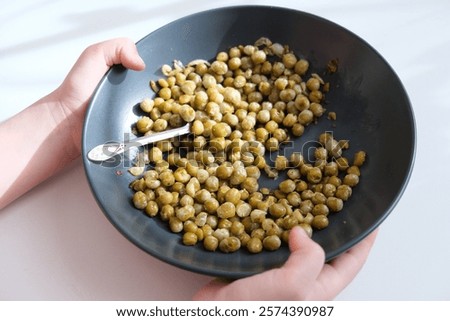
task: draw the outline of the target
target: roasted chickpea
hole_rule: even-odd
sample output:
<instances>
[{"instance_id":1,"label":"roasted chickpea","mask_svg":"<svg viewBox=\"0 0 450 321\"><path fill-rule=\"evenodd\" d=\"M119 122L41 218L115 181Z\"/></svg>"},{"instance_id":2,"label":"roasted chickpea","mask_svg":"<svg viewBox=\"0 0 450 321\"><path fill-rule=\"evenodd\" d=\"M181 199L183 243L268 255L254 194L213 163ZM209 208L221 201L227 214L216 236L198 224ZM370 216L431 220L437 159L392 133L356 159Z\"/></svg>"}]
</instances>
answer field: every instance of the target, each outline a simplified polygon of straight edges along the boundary
<instances>
[{"instance_id":1,"label":"roasted chickpea","mask_svg":"<svg viewBox=\"0 0 450 321\"><path fill-rule=\"evenodd\" d=\"M307 178L310 183L319 183L322 179L322 171L317 167L312 167L314 168L310 168L307 172Z\"/></svg>"},{"instance_id":2,"label":"roasted chickpea","mask_svg":"<svg viewBox=\"0 0 450 321\"><path fill-rule=\"evenodd\" d=\"M338 212L342 210L343 206L343 200L339 198L335 197L329 197L326 202L326 204L330 210L330 211L334 212Z\"/></svg>"},{"instance_id":3,"label":"roasted chickpea","mask_svg":"<svg viewBox=\"0 0 450 321\"><path fill-rule=\"evenodd\" d=\"M139 209L143 209L146 208L147 204L147 197L145 193L141 191L137 191L133 196L133 203L135 207Z\"/></svg>"},{"instance_id":4,"label":"roasted chickpea","mask_svg":"<svg viewBox=\"0 0 450 321\"><path fill-rule=\"evenodd\" d=\"M220 250L225 253L229 253L237 251L241 246L241 242L240 242L239 238L238 238L234 236L230 236L225 238L220 241L219 246Z\"/></svg>"},{"instance_id":5,"label":"roasted chickpea","mask_svg":"<svg viewBox=\"0 0 450 321\"><path fill-rule=\"evenodd\" d=\"M350 197L352 194L352 189L350 186L346 185L340 185L336 188L336 192L334 196L344 201L347 201Z\"/></svg>"},{"instance_id":6,"label":"roasted chickpea","mask_svg":"<svg viewBox=\"0 0 450 321\"><path fill-rule=\"evenodd\" d=\"M263 248L263 244L261 239L260 238L252 237L248 241L246 245L247 250L251 253L259 253L261 252Z\"/></svg>"},{"instance_id":7,"label":"roasted chickpea","mask_svg":"<svg viewBox=\"0 0 450 321\"><path fill-rule=\"evenodd\" d=\"M315 216L311 224L312 226L313 227L320 230L325 228L329 225L329 221L326 215L325 215L320 214Z\"/></svg>"},{"instance_id":8,"label":"roasted chickpea","mask_svg":"<svg viewBox=\"0 0 450 321\"><path fill-rule=\"evenodd\" d=\"M217 208L217 214L219 218L229 218L235 216L236 209L234 204L230 202L225 202Z\"/></svg>"},{"instance_id":9,"label":"roasted chickpea","mask_svg":"<svg viewBox=\"0 0 450 321\"><path fill-rule=\"evenodd\" d=\"M282 217L286 214L286 207L283 205L279 203L273 203L269 208L269 212L272 216L277 218Z\"/></svg>"},{"instance_id":10,"label":"roasted chickpea","mask_svg":"<svg viewBox=\"0 0 450 321\"><path fill-rule=\"evenodd\" d=\"M215 237L211 235L209 235L205 237L203 243L204 248L209 251L214 251L218 248L219 242L219 240Z\"/></svg>"},{"instance_id":11,"label":"roasted chickpea","mask_svg":"<svg viewBox=\"0 0 450 321\"><path fill-rule=\"evenodd\" d=\"M351 187L355 187L359 182L359 176L355 174L346 174L343 180L343 184L347 185Z\"/></svg>"},{"instance_id":12,"label":"roasted chickpea","mask_svg":"<svg viewBox=\"0 0 450 321\"><path fill-rule=\"evenodd\" d=\"M281 245L281 239L276 235L272 235L265 237L263 240L263 246L266 250L273 251L278 249Z\"/></svg>"},{"instance_id":13,"label":"roasted chickpea","mask_svg":"<svg viewBox=\"0 0 450 321\"><path fill-rule=\"evenodd\" d=\"M279 189L284 193L288 194L292 192L296 189L296 185L295 183L292 179L288 179L286 180L285 180L279 184Z\"/></svg>"}]
</instances>

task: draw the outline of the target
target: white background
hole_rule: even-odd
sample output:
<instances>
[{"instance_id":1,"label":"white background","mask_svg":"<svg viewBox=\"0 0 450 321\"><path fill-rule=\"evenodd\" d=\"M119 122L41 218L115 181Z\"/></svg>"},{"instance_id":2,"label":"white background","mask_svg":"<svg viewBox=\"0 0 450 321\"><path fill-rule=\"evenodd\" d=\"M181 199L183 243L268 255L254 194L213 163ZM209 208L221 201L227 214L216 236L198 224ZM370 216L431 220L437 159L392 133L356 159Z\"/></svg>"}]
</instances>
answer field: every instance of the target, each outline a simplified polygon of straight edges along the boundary
<instances>
[{"instance_id":1,"label":"white background","mask_svg":"<svg viewBox=\"0 0 450 321\"><path fill-rule=\"evenodd\" d=\"M443 0L355 1L282 1L196 1L192 0L138 1L99 0L95 1L53 0L0 0L0 122L23 109L58 86L84 48L93 43L119 36L127 36L136 41L161 26L185 15L208 9L230 5L257 4L285 6L315 14L337 23L363 38L383 56L398 74L408 93L414 109L417 127L417 153L414 171L410 183L397 207L383 224L376 243L365 267L353 282L338 296L337 300L450 300L450 215L448 211L448 195L450 143L449 77L450 63L450 2ZM80 160L70 168L31 191L0 212L0 300L186 300L210 278L173 267L151 257L127 241L107 220L97 206L86 181ZM28 129L31 136L34 128Z\"/></svg>"}]
</instances>

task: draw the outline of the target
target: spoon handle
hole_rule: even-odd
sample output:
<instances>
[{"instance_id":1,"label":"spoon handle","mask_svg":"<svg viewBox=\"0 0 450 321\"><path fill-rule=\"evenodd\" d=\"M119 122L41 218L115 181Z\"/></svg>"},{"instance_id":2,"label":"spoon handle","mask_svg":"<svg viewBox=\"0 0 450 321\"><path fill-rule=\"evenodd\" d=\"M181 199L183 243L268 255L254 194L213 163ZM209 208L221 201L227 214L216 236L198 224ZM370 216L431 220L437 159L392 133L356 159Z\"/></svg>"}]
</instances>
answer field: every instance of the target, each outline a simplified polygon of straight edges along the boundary
<instances>
[{"instance_id":1,"label":"spoon handle","mask_svg":"<svg viewBox=\"0 0 450 321\"><path fill-rule=\"evenodd\" d=\"M164 131L151 134L151 135L139 137L135 139L126 142L118 143L116 142L101 144L95 147L88 152L87 156L89 160L94 161L104 161L115 156L124 152L132 147L138 147L143 146L159 141L179 136L190 133L190 125L189 123L184 126Z\"/></svg>"}]
</instances>

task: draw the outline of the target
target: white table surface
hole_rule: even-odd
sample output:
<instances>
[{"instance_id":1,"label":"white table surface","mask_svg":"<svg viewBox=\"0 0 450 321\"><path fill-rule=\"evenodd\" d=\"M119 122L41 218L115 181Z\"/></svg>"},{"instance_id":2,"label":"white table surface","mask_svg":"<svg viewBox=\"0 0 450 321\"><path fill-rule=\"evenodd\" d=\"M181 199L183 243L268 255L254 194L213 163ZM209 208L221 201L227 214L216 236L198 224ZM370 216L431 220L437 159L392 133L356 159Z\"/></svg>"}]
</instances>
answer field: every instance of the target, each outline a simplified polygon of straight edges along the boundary
<instances>
[{"instance_id":1,"label":"white table surface","mask_svg":"<svg viewBox=\"0 0 450 321\"><path fill-rule=\"evenodd\" d=\"M283 1L196 1L192 0L138 1L99 0L95 1L53 0L2 0L0 15L0 121L20 111L58 86L83 49L90 44L118 36L127 36L136 41L157 28L184 15L216 7L244 4L273 4L297 9L321 16L339 24L365 39L388 61L401 78L413 104L417 126L417 153L414 171L403 197L381 228L377 241L364 268L354 281L338 296L337 300L450 300L450 219L448 197L450 142L449 72L450 68L450 3L446 0L355 1ZM0 300L188 300L195 291L210 278L173 267L149 256L126 240L107 220L96 204L85 177L81 161L77 161L67 170L34 189L0 212Z\"/></svg>"}]
</instances>

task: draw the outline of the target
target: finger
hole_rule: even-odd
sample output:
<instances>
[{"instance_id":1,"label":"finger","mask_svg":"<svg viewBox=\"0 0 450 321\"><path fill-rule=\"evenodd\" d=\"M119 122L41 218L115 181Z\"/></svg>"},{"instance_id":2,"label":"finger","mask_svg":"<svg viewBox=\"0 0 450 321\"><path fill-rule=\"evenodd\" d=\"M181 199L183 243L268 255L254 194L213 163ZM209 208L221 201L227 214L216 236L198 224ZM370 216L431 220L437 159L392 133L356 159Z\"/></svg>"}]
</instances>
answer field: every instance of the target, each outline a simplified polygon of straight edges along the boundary
<instances>
[{"instance_id":1,"label":"finger","mask_svg":"<svg viewBox=\"0 0 450 321\"><path fill-rule=\"evenodd\" d=\"M283 267L270 270L254 276L238 280L228 284L215 279L202 288L193 298L197 300L289 300L306 299L310 288L322 269L324 262L324 253L321 247L309 238L304 231L299 228L296 228L291 231L289 243L291 254Z\"/></svg>"},{"instance_id":2,"label":"finger","mask_svg":"<svg viewBox=\"0 0 450 321\"><path fill-rule=\"evenodd\" d=\"M98 80L105 74L112 65L122 64L127 68L138 70L142 70L145 68L145 64L139 54L135 45L130 38L116 38L92 45L85 49L79 58L69 74L69 77L77 72L77 74L83 75L90 75L90 78Z\"/></svg>"},{"instance_id":3,"label":"finger","mask_svg":"<svg viewBox=\"0 0 450 321\"><path fill-rule=\"evenodd\" d=\"M350 249L346 252L329 263L328 266L331 266L334 270L341 271L345 271L349 277L356 275L357 273L362 267L366 261L368 256L377 236L378 230L376 230L373 232L364 239Z\"/></svg>"},{"instance_id":4,"label":"finger","mask_svg":"<svg viewBox=\"0 0 450 321\"><path fill-rule=\"evenodd\" d=\"M145 64L140 56L134 43L130 39L126 38L118 38L116 39L110 40L103 43L99 44L103 51L105 61L107 66L110 67L116 64L122 64L124 67L135 70L142 70L145 68Z\"/></svg>"},{"instance_id":5,"label":"finger","mask_svg":"<svg viewBox=\"0 0 450 321\"><path fill-rule=\"evenodd\" d=\"M193 300L200 300L204 301L209 300L231 300L225 298L226 294L222 289L231 283L225 281L221 279L214 279L208 283L198 290L196 294L193 296Z\"/></svg>"},{"instance_id":6,"label":"finger","mask_svg":"<svg viewBox=\"0 0 450 321\"><path fill-rule=\"evenodd\" d=\"M85 104L101 79L112 65L122 64L127 68L138 70L144 70L145 64L139 55L135 45L129 38L117 38L92 45L85 49L74 65L61 86L59 91L63 93L61 100L65 101L69 100L69 106L74 105Z\"/></svg>"},{"instance_id":7,"label":"finger","mask_svg":"<svg viewBox=\"0 0 450 321\"><path fill-rule=\"evenodd\" d=\"M256 275L234 281L230 283L217 279L213 280L200 289L193 297L194 300L224 301L235 300L244 300L248 301L253 300L269 300L281 297L280 296L280 288L276 283L276 276L275 270L270 270Z\"/></svg>"},{"instance_id":8,"label":"finger","mask_svg":"<svg viewBox=\"0 0 450 321\"><path fill-rule=\"evenodd\" d=\"M318 292L323 292L319 295L328 299L332 299L337 295L354 279L365 263L376 238L378 230L376 230L349 250L336 258L329 263L325 265L317 281L320 288Z\"/></svg>"},{"instance_id":9,"label":"finger","mask_svg":"<svg viewBox=\"0 0 450 321\"><path fill-rule=\"evenodd\" d=\"M295 227L290 231L289 240L289 246L291 254L284 266L284 269L288 269L294 273L300 274L304 269L310 272L314 271L314 275L309 275L308 279L315 279L321 271L325 261L325 254L322 248L308 236L304 230L299 227Z\"/></svg>"}]
</instances>

